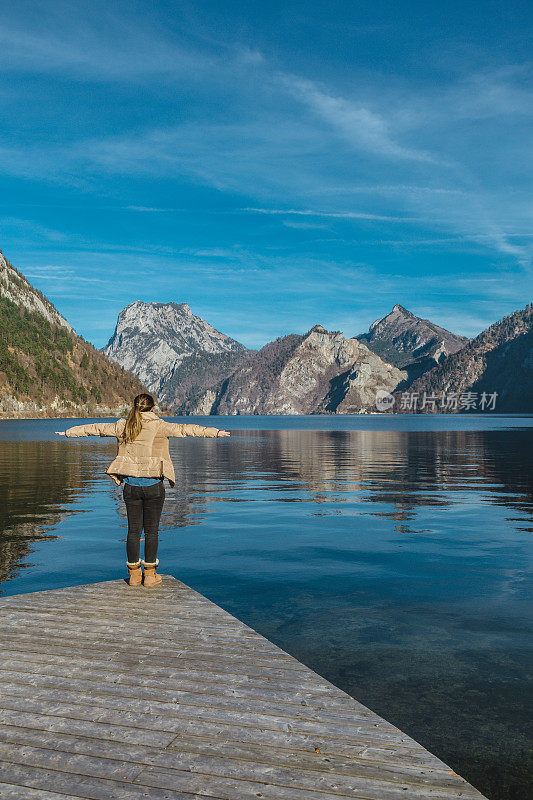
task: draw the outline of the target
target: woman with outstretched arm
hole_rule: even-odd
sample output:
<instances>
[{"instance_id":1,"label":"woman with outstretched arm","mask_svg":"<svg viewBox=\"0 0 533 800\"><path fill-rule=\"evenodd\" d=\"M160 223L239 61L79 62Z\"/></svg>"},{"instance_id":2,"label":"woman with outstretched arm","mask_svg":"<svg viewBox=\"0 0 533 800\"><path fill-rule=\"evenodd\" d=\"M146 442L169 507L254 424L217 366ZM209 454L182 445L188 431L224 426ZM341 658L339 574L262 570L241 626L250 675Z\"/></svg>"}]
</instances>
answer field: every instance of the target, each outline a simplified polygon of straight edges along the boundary
<instances>
[{"instance_id":1,"label":"woman with outstretched arm","mask_svg":"<svg viewBox=\"0 0 533 800\"><path fill-rule=\"evenodd\" d=\"M133 405L127 419L122 418L115 422L103 423L98 422L72 427L63 432L55 433L69 437L79 437L93 435L115 437L118 441L118 454L106 471L118 486L124 481L123 498L126 505L128 521L127 552L127 566L129 573L129 584L133 586L143 583L145 587L151 587L161 582L162 578L157 573L158 528L165 497L164 478L173 486L175 481L175 475L169 452L169 437L179 437L192 436L213 438L230 436L229 432L212 427L167 422L159 417L153 410L155 402L151 395L144 393L134 397ZM143 528L145 536L145 559L140 561L140 541ZM143 582L142 565L145 569Z\"/></svg>"}]
</instances>

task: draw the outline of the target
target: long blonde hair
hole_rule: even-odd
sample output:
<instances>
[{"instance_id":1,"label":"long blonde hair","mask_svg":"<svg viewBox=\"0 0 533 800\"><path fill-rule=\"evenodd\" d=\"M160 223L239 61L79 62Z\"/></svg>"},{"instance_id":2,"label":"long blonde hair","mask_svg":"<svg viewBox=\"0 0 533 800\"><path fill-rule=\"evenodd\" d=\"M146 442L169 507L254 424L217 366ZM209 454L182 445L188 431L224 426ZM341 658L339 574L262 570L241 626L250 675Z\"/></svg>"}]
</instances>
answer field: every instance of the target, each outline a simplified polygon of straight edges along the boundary
<instances>
[{"instance_id":1,"label":"long blonde hair","mask_svg":"<svg viewBox=\"0 0 533 800\"><path fill-rule=\"evenodd\" d=\"M142 393L134 398L133 404L126 421L123 436L124 442L131 442L137 438L141 431L142 425L142 419L141 412L145 411L149 411L154 407L155 403L154 398L150 395L146 393Z\"/></svg>"}]
</instances>

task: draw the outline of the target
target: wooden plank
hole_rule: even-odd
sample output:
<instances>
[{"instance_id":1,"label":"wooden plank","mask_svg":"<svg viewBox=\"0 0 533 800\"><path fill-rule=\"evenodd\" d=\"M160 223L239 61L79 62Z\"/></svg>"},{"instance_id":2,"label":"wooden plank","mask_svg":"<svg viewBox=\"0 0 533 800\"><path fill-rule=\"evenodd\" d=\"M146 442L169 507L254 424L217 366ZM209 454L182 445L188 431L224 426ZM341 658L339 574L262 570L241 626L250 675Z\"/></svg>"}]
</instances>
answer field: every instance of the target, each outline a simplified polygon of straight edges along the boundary
<instances>
[{"instance_id":1,"label":"wooden plank","mask_svg":"<svg viewBox=\"0 0 533 800\"><path fill-rule=\"evenodd\" d=\"M86 800L191 800L213 796L200 793L151 787L148 792L145 785L136 785L130 782L123 782L107 779L83 776L65 773L55 770L33 767L26 764L22 765L5 763L0 765L2 780L9 784L36 790L44 792L58 793L62 800L69 799L82 798ZM15 794L17 800L19 796Z\"/></svg>"},{"instance_id":2,"label":"wooden plank","mask_svg":"<svg viewBox=\"0 0 533 800\"><path fill-rule=\"evenodd\" d=\"M199 670L205 674L212 673L220 675L245 674L251 676L277 678L305 684L313 685L313 681L306 672L295 670L290 664L285 668L282 661L273 665L270 660L241 658L236 655L229 656L222 652L219 657L207 653L204 659L202 653L188 653L185 649L168 655L153 648L141 653L136 649L118 649L112 646L100 646L95 642L93 647L76 644L76 652L87 661L93 661L97 656L106 661L142 664L147 658L152 665L165 667L172 666L190 670ZM73 650L73 643L62 639L59 644L48 638L26 637L22 634L17 636L5 635L2 638L4 645L20 652L42 652L53 655L68 655Z\"/></svg>"},{"instance_id":3,"label":"wooden plank","mask_svg":"<svg viewBox=\"0 0 533 800\"><path fill-rule=\"evenodd\" d=\"M0 723L0 766L5 796L33 799L54 800L61 798L180 800L194 797L233 800L332 800L344 797L362 800L395 800L400 797L418 800L483 800L482 795L416 742L215 604L175 579L165 575L163 584L150 592L115 581L0 598Z\"/></svg>"},{"instance_id":4,"label":"wooden plank","mask_svg":"<svg viewBox=\"0 0 533 800\"><path fill-rule=\"evenodd\" d=\"M129 685L117 680L116 674L105 676L114 680L92 680L82 673L83 677L78 678L71 672L71 677L29 672L25 670L11 671L6 666L0 677L0 693L4 690L9 694L9 687L19 686L21 692L27 692L29 687L52 688L89 693L105 698L109 696L125 700L138 698L140 684ZM312 704L306 703L268 698L240 698L243 708L252 713L262 713L293 718L321 721L353 722L357 720L363 723L373 719L372 712L358 706L351 709L336 708L328 712L328 708L315 708ZM225 695L216 693L218 687L213 687L211 692L187 690L182 687L176 689L162 688L155 685L151 687L144 685L142 689L142 696L145 701L176 703L196 706L220 708L234 708L237 700L235 693Z\"/></svg>"},{"instance_id":5,"label":"wooden plank","mask_svg":"<svg viewBox=\"0 0 533 800\"><path fill-rule=\"evenodd\" d=\"M338 787L332 791L325 789L317 783L315 789L308 789L300 785L303 781L300 775L294 777L288 785L278 784L273 781L272 771L263 773L262 780L251 781L244 778L227 778L205 774L184 774L177 770L169 770L158 767L146 767L135 781L151 787L164 788L180 788L188 791L201 792L210 796L227 800L247 800L258 796L267 800L337 800L341 797L357 798L357 800L398 800L407 798L430 798L434 800L451 800L456 797L465 800L473 800L479 798L479 794L473 789L459 789L431 787L418 787L411 784L397 784L361 779L358 784L348 788Z\"/></svg>"},{"instance_id":6,"label":"wooden plank","mask_svg":"<svg viewBox=\"0 0 533 800\"><path fill-rule=\"evenodd\" d=\"M240 741L250 741L268 744L278 743L283 746L304 748L310 744L324 752L347 752L352 745L364 743L383 745L390 748L424 751L422 747L400 731L388 730L365 726L351 728L349 732L337 728L333 730L329 724L319 725L298 721L293 723L272 717L264 720L249 719L242 720L238 712L217 711L210 709L199 709L197 714L192 714L189 709L180 715L179 707L173 716L153 713L149 703L144 705L145 713L141 715L138 710L133 711L129 702L126 709L100 706L88 702L84 704L62 702L51 697L27 696L20 697L3 694L0 703L2 709L6 710L42 713L74 720L86 720L121 726L130 726L140 730L155 731L168 733L184 731L207 736L219 736Z\"/></svg>"},{"instance_id":7,"label":"wooden plank","mask_svg":"<svg viewBox=\"0 0 533 800\"><path fill-rule=\"evenodd\" d=\"M142 672L129 673L115 668L112 675L113 684L119 684L124 687L133 687L159 691L161 686L161 678L165 678L164 691L180 691L227 697L239 697L262 701L283 702L313 708L346 710L346 696L329 695L326 688L312 686L309 690L296 683L284 682L281 686L279 682L251 680L246 676L236 676L229 682L202 680L203 675L196 675L178 670L162 670L148 667L143 663ZM12 670L23 679L23 675L65 676L64 659L58 659L45 654L29 653L20 654L10 653L3 662L6 672ZM89 681L102 681L102 663L86 660L80 663L68 662L68 673L73 679L80 678ZM363 714L374 714L361 704L353 701ZM104 662L108 668L110 662Z\"/></svg>"},{"instance_id":8,"label":"wooden plank","mask_svg":"<svg viewBox=\"0 0 533 800\"><path fill-rule=\"evenodd\" d=\"M114 741L136 744L147 744L164 748L175 740L175 734L116 724L108 724L94 720L68 718L55 714L33 712L22 709L0 708L0 724L12 725L32 729L83 735Z\"/></svg>"},{"instance_id":9,"label":"wooden plank","mask_svg":"<svg viewBox=\"0 0 533 800\"><path fill-rule=\"evenodd\" d=\"M157 608L158 619L171 623L176 620L225 629L226 625L223 612L213 614L206 612L201 614L196 607L186 607L179 605L173 610L165 607ZM23 614L38 613L53 616L62 611L66 619L76 619L76 615L86 613L87 603L80 604L73 601L67 601L48 603L46 600L36 601L30 606L14 610L13 613ZM154 609L137 608L132 604L122 605L110 611L109 606L104 603L94 604L94 611L109 615L111 620L122 619L137 619L141 622L153 622ZM227 623L228 630L235 630L254 635L243 623L233 622L231 618ZM135 587L130 590L139 593L144 590L140 587Z\"/></svg>"},{"instance_id":10,"label":"wooden plank","mask_svg":"<svg viewBox=\"0 0 533 800\"><path fill-rule=\"evenodd\" d=\"M248 644L208 637L204 640L198 638L182 640L179 636L174 639L167 638L168 632L159 637L157 625L151 627L149 636L142 633L137 633L131 637L131 625L125 627L115 635L102 633L99 627L93 630L87 627L82 630L78 628L67 629L59 624L47 626L26 624L22 626L16 624L6 625L0 624L0 635L8 641L34 641L39 643L43 640L60 644L75 639L79 648L96 647L104 651L110 647L130 653L146 654L154 651L154 640L157 639L156 647L170 653L193 652L217 655L222 654L248 660L258 659L268 665L279 661L283 668L307 674L309 669L292 657L272 645ZM127 638L133 638L131 642Z\"/></svg>"},{"instance_id":11,"label":"wooden plank","mask_svg":"<svg viewBox=\"0 0 533 800\"><path fill-rule=\"evenodd\" d=\"M113 671L112 686L119 686L124 692L143 691L143 696L151 692L168 697L181 694L204 695L218 698L222 701L236 697L247 698L251 701L288 704L298 708L319 709L335 709L341 712L347 712L345 697L330 696L325 692L305 691L297 683L294 688L281 688L268 682L263 686L257 684L250 686L248 682L235 680L229 685L209 682L165 675L165 687L161 688L161 674L157 670L148 675L145 666L141 674ZM26 653L24 661L7 658L3 661L3 677L18 677L19 681L28 682L39 677L51 680L60 679L55 685L61 685L60 680L66 680L68 684L77 679L89 686L102 680L102 669L93 669L88 665L81 667L69 663L69 674L71 678L64 678L65 670L61 664L49 663L44 656ZM354 701L361 714L370 715L374 713L358 702Z\"/></svg>"},{"instance_id":12,"label":"wooden plank","mask_svg":"<svg viewBox=\"0 0 533 800\"><path fill-rule=\"evenodd\" d=\"M198 624L194 624L194 619L176 614L173 618L163 623L159 621L158 628L163 633L167 633L170 641L175 641L178 637L195 642L198 638L213 641L238 643L244 646L267 647L279 650L275 645L267 640L258 641L257 637L247 631L237 627L209 624L209 620L205 625L202 617L196 617ZM2 627L38 625L48 622L53 622L54 626L60 624L65 631L72 631L74 627L82 625L93 631L99 629L111 634L118 634L132 624L129 620L124 622L124 615L112 617L108 610L105 616L105 623L100 623L100 618L96 618L93 609L89 612L76 611L76 618L71 618L63 616L59 622L55 613L36 611L26 611L22 614L16 609L10 608L10 616L4 620L0 620Z\"/></svg>"},{"instance_id":13,"label":"wooden plank","mask_svg":"<svg viewBox=\"0 0 533 800\"><path fill-rule=\"evenodd\" d=\"M440 800L449 800L449 792L459 786L436 787L431 785L380 777L348 776L308 770L221 757L172 752L155 752L147 765L129 760L113 758L110 753L103 755L88 755L29 745L14 745L0 742L0 763L5 762L56 770L77 775L106 778L122 781L134 781L141 776L150 775L147 784L167 788L186 787L185 781L191 773L208 779L221 789L239 787L242 782L247 783L254 782L275 787L281 796L285 796L287 787L297 788L306 792L337 793L348 796L356 795L364 790L367 796L377 800L396 796L407 789L412 797L421 797L427 788L432 789L434 797ZM175 781L168 786L166 778L163 783L159 783L158 772L172 775ZM194 788L202 788L199 781Z\"/></svg>"},{"instance_id":14,"label":"wooden plank","mask_svg":"<svg viewBox=\"0 0 533 800\"><path fill-rule=\"evenodd\" d=\"M139 672L141 665L143 675L152 675L170 679L193 678L208 685L224 682L234 684L245 684L249 686L266 688L273 686L308 689L316 693L329 694L329 684L301 679L299 683L292 678L277 674L274 682L270 673L251 674L252 671L237 673L230 670L224 670L219 664L217 669L196 669L185 663L181 665L177 663L170 667L159 664L153 667L152 662L141 662L137 659L99 659L87 657L83 658L70 654L68 647L56 652L42 653L32 647L18 644L8 647L5 642L2 651L6 657L11 659L16 656L22 660L36 658L56 664L63 664L67 671L71 664L89 668L94 667L109 669L110 665L118 667L136 664ZM337 689L332 695L346 700L350 697Z\"/></svg>"},{"instance_id":15,"label":"wooden plank","mask_svg":"<svg viewBox=\"0 0 533 800\"><path fill-rule=\"evenodd\" d=\"M219 661L222 657L226 663L250 664L265 667L280 667L284 670L306 673L305 669L293 659L283 657L267 651L263 648L228 647L212 642L181 643L178 639L174 646L165 646L165 652L169 658L200 658L205 661ZM113 652L118 654L125 653L142 657L154 654L154 644L133 643L129 647L127 640L118 644L110 635L105 637L96 633L95 639L73 634L63 636L63 641L76 642L77 651L82 653L88 649L92 652L99 653ZM23 632L19 632L14 628L10 630L4 628L0 628L0 636L6 643L31 642L45 648L50 641L50 635L63 633L63 628L56 631L36 628L34 633L29 627ZM158 648L167 644L164 638L158 644Z\"/></svg>"},{"instance_id":16,"label":"wooden plank","mask_svg":"<svg viewBox=\"0 0 533 800\"><path fill-rule=\"evenodd\" d=\"M173 610L166 608L158 608L158 620L170 624L177 621L193 625L198 624L207 627L222 630L237 631L254 638L257 634L243 624L231 619L226 623L223 612L215 614L201 613L193 605L189 608L180 605ZM72 601L65 601L60 603L41 600L32 604L19 607L12 607L12 613L21 615L37 613L56 619L61 612L65 620L70 619L74 622L78 617L83 618L83 614L90 616L86 609L87 603L81 605ZM92 619L95 620L94 613L99 612L109 616L110 621L122 621L133 618L138 619L140 623L146 622L154 623L153 610L138 608L131 604L115 609L110 609L106 603L96 604L91 603ZM142 591L142 587L136 587L132 591Z\"/></svg>"},{"instance_id":17,"label":"wooden plank","mask_svg":"<svg viewBox=\"0 0 533 800\"><path fill-rule=\"evenodd\" d=\"M233 638L229 640L221 635L212 635L209 631L200 636L195 634L189 635L180 631L174 635L168 628L160 623L152 623L149 628L150 633L145 633L136 621L136 634L130 644L125 633L131 634L131 621L117 630L110 630L104 626L90 626L82 624L66 625L60 620L45 624L41 621L25 620L22 625L19 620L11 620L7 623L0 620L0 635L8 637L21 637L37 641L52 636L60 640L62 633L64 637L75 637L81 647L94 645L96 641L103 646L110 643L126 649L131 644L131 652L146 652L153 649L153 639L161 639L161 645L166 644L165 649L180 651L185 648L232 653L259 657L271 661L278 659L289 667L301 672L307 672L308 668L296 659L267 641L242 640Z\"/></svg>"},{"instance_id":18,"label":"wooden plank","mask_svg":"<svg viewBox=\"0 0 533 800\"><path fill-rule=\"evenodd\" d=\"M118 759L75 753L29 745L14 745L8 742L0 742L0 763L9 763L41 767L79 775L107 778L126 781L131 781L140 774L143 767L134 762Z\"/></svg>"},{"instance_id":19,"label":"wooden plank","mask_svg":"<svg viewBox=\"0 0 533 800\"><path fill-rule=\"evenodd\" d=\"M125 697L102 693L82 691L75 689L42 687L36 684L17 684L0 681L0 691L3 697L27 697L30 690L32 698L54 702L72 703L100 708L122 710L125 706L132 711L145 712L148 706L151 714L175 718L203 719L214 722L221 720L240 725L259 726L263 729L280 730L289 729L313 733L323 730L324 722L328 722L328 729L331 735L340 738L349 738L353 735L358 735L363 731L374 733L378 731L398 735L397 729L388 722L360 716L354 713L353 717L339 717L334 713L328 716L320 714L309 716L294 713L292 708L283 707L280 714L269 708L250 709L247 701L235 701L233 705L218 706L205 701L200 704L184 703L177 700L167 701L145 697L141 699L133 696Z\"/></svg>"},{"instance_id":20,"label":"wooden plank","mask_svg":"<svg viewBox=\"0 0 533 800\"><path fill-rule=\"evenodd\" d=\"M438 769L403 763L399 767L393 763L388 763L377 758L345 758L272 747L261 747L193 736L180 735L164 751L153 747L127 744L119 742L26 728L4 725L0 730L0 741L16 744L28 744L60 751L118 759L149 765L161 756L172 756L173 750L193 756L204 755L219 758L290 767L309 771L334 773L338 775L361 776L397 781L403 779L409 783L434 785L436 781L443 786L455 787L462 784L462 780L447 769Z\"/></svg>"},{"instance_id":21,"label":"wooden plank","mask_svg":"<svg viewBox=\"0 0 533 800\"><path fill-rule=\"evenodd\" d=\"M68 797L72 797L72 795L61 794L54 792L44 791L40 788L38 789L20 786L21 785L10 784L0 781L0 797L4 800L64 800Z\"/></svg>"},{"instance_id":22,"label":"wooden plank","mask_svg":"<svg viewBox=\"0 0 533 800\"><path fill-rule=\"evenodd\" d=\"M302 752L315 752L317 747L326 757L337 756L348 758L364 757L389 763L408 764L434 769L450 769L423 748L393 747L385 743L353 742L348 743L329 741L329 748L324 740L314 737L299 736L290 738L270 735L254 736L252 730L229 726L196 725L183 722L179 734L129 726L130 720L124 720L122 725L117 722L108 724L104 721L88 719L86 715L77 718L64 716L48 707L47 713L29 712L19 708L0 709L0 723L39 730L78 734L117 741L154 746L180 747L184 737L196 742L202 740L219 744L222 740L235 751L239 749L275 747Z\"/></svg>"}]
</instances>

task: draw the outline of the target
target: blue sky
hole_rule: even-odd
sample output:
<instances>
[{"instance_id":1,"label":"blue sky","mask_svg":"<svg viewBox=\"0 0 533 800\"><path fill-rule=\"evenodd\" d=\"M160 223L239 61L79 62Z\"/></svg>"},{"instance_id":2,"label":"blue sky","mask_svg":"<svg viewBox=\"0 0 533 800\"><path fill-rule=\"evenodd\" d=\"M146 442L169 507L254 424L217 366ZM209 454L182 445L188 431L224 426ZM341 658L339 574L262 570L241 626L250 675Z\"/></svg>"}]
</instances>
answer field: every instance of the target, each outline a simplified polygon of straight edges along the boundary
<instances>
[{"instance_id":1,"label":"blue sky","mask_svg":"<svg viewBox=\"0 0 533 800\"><path fill-rule=\"evenodd\" d=\"M54 302L80 334L100 347L108 341L119 310L134 299L188 302L195 313L252 348L288 332L303 332L316 323L354 336L398 303L458 333L474 335L491 322L531 301L533 236L531 129L533 110L530 7L524 2L327 2L79 2L0 2L1 140L0 246L8 259Z\"/></svg>"}]
</instances>

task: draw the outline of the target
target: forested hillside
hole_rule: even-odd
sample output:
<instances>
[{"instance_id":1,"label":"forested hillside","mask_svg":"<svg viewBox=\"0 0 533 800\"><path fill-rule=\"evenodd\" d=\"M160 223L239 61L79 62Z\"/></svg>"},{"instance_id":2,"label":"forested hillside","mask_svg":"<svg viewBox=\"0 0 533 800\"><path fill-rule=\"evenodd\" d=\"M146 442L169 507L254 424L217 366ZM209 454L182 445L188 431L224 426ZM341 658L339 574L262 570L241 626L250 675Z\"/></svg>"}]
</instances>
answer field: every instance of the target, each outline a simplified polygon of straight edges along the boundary
<instances>
[{"instance_id":1,"label":"forested hillside","mask_svg":"<svg viewBox=\"0 0 533 800\"><path fill-rule=\"evenodd\" d=\"M144 390L139 380L116 364L74 332L49 301L34 289L23 276L1 257L0 268L0 415L32 414L39 415L83 415L116 410L129 403L133 395Z\"/></svg>"}]
</instances>

